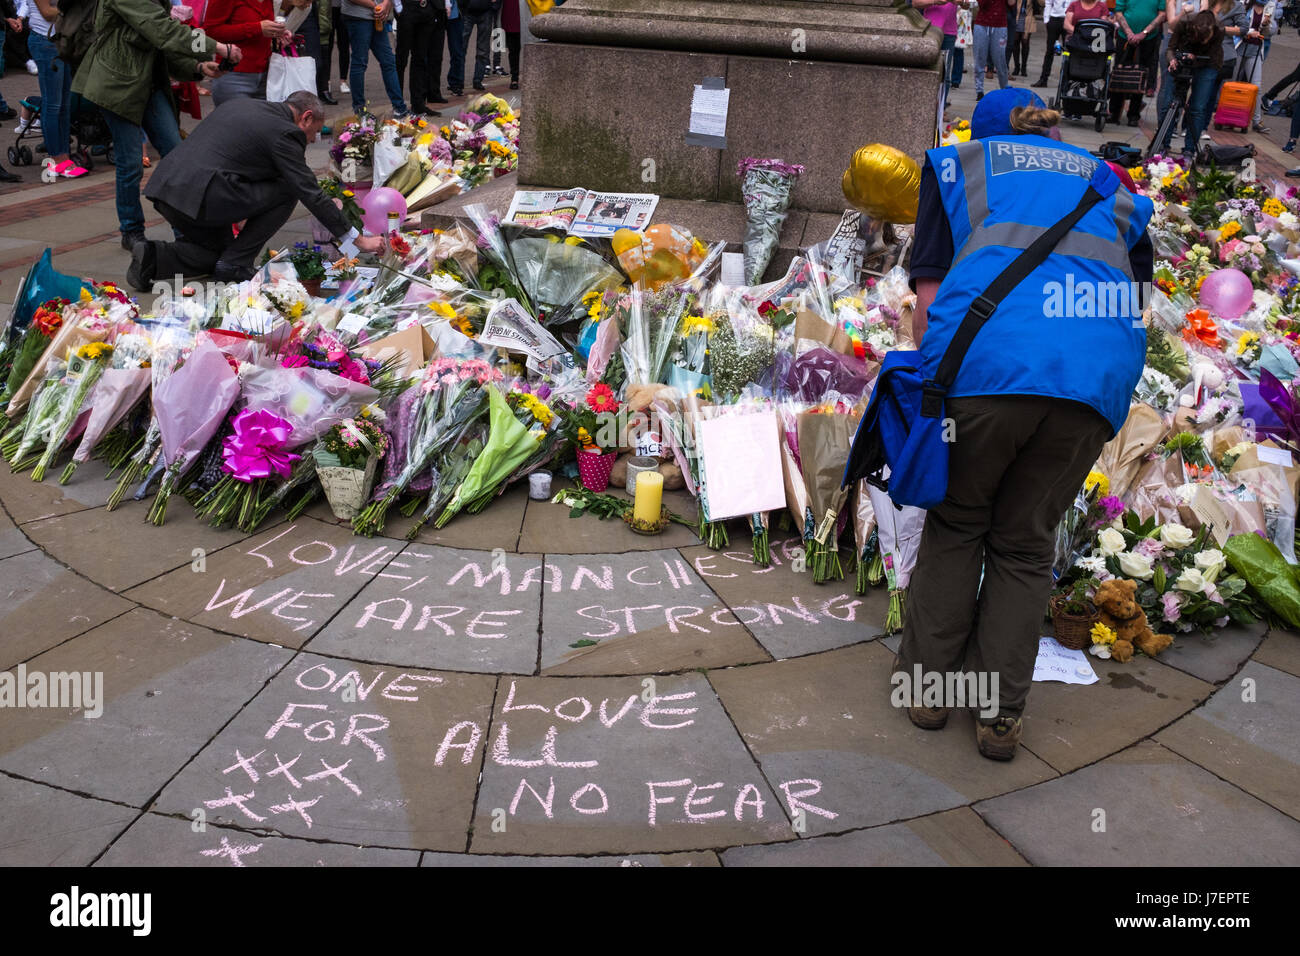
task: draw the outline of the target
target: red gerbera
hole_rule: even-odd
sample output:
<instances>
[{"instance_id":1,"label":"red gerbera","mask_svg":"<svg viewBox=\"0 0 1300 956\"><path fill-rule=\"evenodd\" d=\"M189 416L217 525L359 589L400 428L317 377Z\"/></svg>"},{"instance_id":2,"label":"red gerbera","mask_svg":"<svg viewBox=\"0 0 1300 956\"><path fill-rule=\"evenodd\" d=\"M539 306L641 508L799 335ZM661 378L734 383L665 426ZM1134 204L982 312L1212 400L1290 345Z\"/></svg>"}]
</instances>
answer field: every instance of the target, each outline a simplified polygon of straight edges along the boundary
<instances>
[{"instance_id":1,"label":"red gerbera","mask_svg":"<svg viewBox=\"0 0 1300 956\"><path fill-rule=\"evenodd\" d=\"M411 250L410 245L404 240L399 232L395 231L390 234L389 244L391 249L400 256L406 256Z\"/></svg>"},{"instance_id":2,"label":"red gerbera","mask_svg":"<svg viewBox=\"0 0 1300 956\"><path fill-rule=\"evenodd\" d=\"M617 410L619 403L614 397L609 385L603 383L593 386L587 394L585 400L590 409L598 413L613 412Z\"/></svg>"}]
</instances>

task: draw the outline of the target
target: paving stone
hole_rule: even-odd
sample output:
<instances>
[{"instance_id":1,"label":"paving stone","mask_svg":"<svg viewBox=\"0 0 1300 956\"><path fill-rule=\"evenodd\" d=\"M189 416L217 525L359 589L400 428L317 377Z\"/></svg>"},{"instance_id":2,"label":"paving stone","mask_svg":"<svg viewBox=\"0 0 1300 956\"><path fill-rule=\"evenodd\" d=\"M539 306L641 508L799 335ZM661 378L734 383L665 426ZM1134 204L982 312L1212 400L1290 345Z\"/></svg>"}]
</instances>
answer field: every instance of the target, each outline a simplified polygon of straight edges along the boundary
<instances>
[{"instance_id":1,"label":"paving stone","mask_svg":"<svg viewBox=\"0 0 1300 956\"><path fill-rule=\"evenodd\" d=\"M1176 636L1173 644L1158 656L1160 663L1177 668L1208 682L1217 684L1231 678L1259 645L1267 629L1266 622L1258 621L1246 627L1233 623L1208 635L1196 631Z\"/></svg>"},{"instance_id":2,"label":"paving stone","mask_svg":"<svg viewBox=\"0 0 1300 956\"><path fill-rule=\"evenodd\" d=\"M496 854L651 853L793 839L782 796L761 775L704 677L698 674L655 678L649 686L640 678L500 678L491 739L476 803L471 853Z\"/></svg>"},{"instance_id":3,"label":"paving stone","mask_svg":"<svg viewBox=\"0 0 1300 956\"><path fill-rule=\"evenodd\" d=\"M784 537L771 541L772 567L761 568L754 565L748 539L732 541L736 548L718 553L702 546L681 549L684 556L702 578L732 609L765 648L777 659L801 656L869 640L881 634L888 607L888 592L882 587L860 596L854 593L856 571L846 571L845 579L815 585L810 569L802 572L793 571L803 544L799 537Z\"/></svg>"},{"instance_id":4,"label":"paving stone","mask_svg":"<svg viewBox=\"0 0 1300 956\"><path fill-rule=\"evenodd\" d=\"M273 527L241 542L207 555L202 574L187 565L126 592L128 597L160 611L216 629L288 647L299 647L321 628L374 577L390 574L407 584L419 577L399 569L388 571L385 566L404 548L406 541L353 536L350 529L328 525L307 517L290 524Z\"/></svg>"},{"instance_id":5,"label":"paving stone","mask_svg":"<svg viewBox=\"0 0 1300 956\"><path fill-rule=\"evenodd\" d=\"M766 660L771 658L738 621L736 616L700 579L676 550L621 554L548 555L542 610L541 667L546 674L630 674L668 672Z\"/></svg>"},{"instance_id":6,"label":"paving stone","mask_svg":"<svg viewBox=\"0 0 1300 956\"><path fill-rule=\"evenodd\" d=\"M246 538L242 532L229 529L218 530L196 519L189 503L181 500L169 506L166 524L160 528L146 521L137 509L120 508L111 512L98 508L31 522L24 529L27 535L48 554L74 567L88 578L114 591L123 591L173 569L190 566L195 559L193 549L201 549L208 554ZM95 547L97 543L110 541L113 547Z\"/></svg>"},{"instance_id":7,"label":"paving stone","mask_svg":"<svg viewBox=\"0 0 1300 956\"><path fill-rule=\"evenodd\" d=\"M1254 660L1296 676L1300 676L1300 636L1291 631L1278 630L1271 632L1254 654Z\"/></svg>"},{"instance_id":8,"label":"paving stone","mask_svg":"<svg viewBox=\"0 0 1300 956\"><path fill-rule=\"evenodd\" d=\"M31 480L30 469L20 474L13 474L7 465L0 463L0 499L14 522L20 525L43 518L79 511L104 505L115 488L115 482L104 480L107 469L103 462L93 460L80 466L68 485L60 486L57 480L62 464L45 481L38 483ZM123 509L138 511L142 521L149 504L128 502L123 505Z\"/></svg>"},{"instance_id":9,"label":"paving stone","mask_svg":"<svg viewBox=\"0 0 1300 956\"><path fill-rule=\"evenodd\" d=\"M5 809L0 815L0 866L86 866L138 815L139 810L66 792L58 789L0 774L0 805Z\"/></svg>"},{"instance_id":10,"label":"paving stone","mask_svg":"<svg viewBox=\"0 0 1300 956\"><path fill-rule=\"evenodd\" d=\"M1022 745L1063 774L1121 750L1190 711L1213 692L1214 686L1155 660L1136 655L1125 664L1088 656L1099 681L1090 685L1076 685L1050 681L1033 683L1025 711Z\"/></svg>"},{"instance_id":11,"label":"paving stone","mask_svg":"<svg viewBox=\"0 0 1300 956\"><path fill-rule=\"evenodd\" d=\"M1205 704L1155 736L1161 744L1300 820L1300 739L1295 732L1300 725L1300 678L1251 660L1236 678L1213 695ZM1246 680L1255 682L1248 690L1243 685Z\"/></svg>"},{"instance_id":12,"label":"paving stone","mask_svg":"<svg viewBox=\"0 0 1300 956\"><path fill-rule=\"evenodd\" d=\"M88 581L37 551L28 551L0 561L0 667L12 666L130 609L133 605Z\"/></svg>"},{"instance_id":13,"label":"paving stone","mask_svg":"<svg viewBox=\"0 0 1300 956\"><path fill-rule=\"evenodd\" d=\"M964 807L909 821L838 835L815 837L792 844L739 847L721 852L723 866L1023 866L1027 863L1009 844L995 833L971 809Z\"/></svg>"},{"instance_id":14,"label":"paving stone","mask_svg":"<svg viewBox=\"0 0 1300 956\"><path fill-rule=\"evenodd\" d=\"M4 716L5 733L0 743L0 769L88 794L141 806L222 726L289 657L289 652L222 635L139 608L33 659L26 666L26 674L59 672L102 673L102 716L85 719L80 710L48 708L12 710Z\"/></svg>"},{"instance_id":15,"label":"paving stone","mask_svg":"<svg viewBox=\"0 0 1300 956\"><path fill-rule=\"evenodd\" d=\"M309 645L312 651L362 660L408 666L482 672L533 673L536 669L541 601L542 557L496 554L486 551L461 551L418 543L408 546L387 570L411 575L415 580L404 581L382 576L372 579Z\"/></svg>"},{"instance_id":16,"label":"paving stone","mask_svg":"<svg viewBox=\"0 0 1300 956\"><path fill-rule=\"evenodd\" d=\"M989 761L977 753L972 720L965 711L953 712L944 731L922 731L911 724L904 711L891 705L889 678L892 654L874 643L804 658L710 672L709 678L769 780L809 780L794 791L811 791L805 800L822 811L805 810L807 836L881 824L946 810L1055 776L1051 768L1027 752L1008 764Z\"/></svg>"},{"instance_id":17,"label":"paving stone","mask_svg":"<svg viewBox=\"0 0 1300 956\"><path fill-rule=\"evenodd\" d=\"M617 553L683 547L699 544L699 539L692 529L697 516L695 499L683 491L664 492L664 503L670 510L693 523L691 528L673 522L659 535L640 535L634 532L620 519L602 520L586 515L570 519L568 508L547 502L530 502L525 515L519 546L520 552L558 554ZM629 496L621 489L610 487L608 493L631 500ZM555 491L573 484L561 481L554 484Z\"/></svg>"},{"instance_id":18,"label":"paving stone","mask_svg":"<svg viewBox=\"0 0 1300 956\"><path fill-rule=\"evenodd\" d=\"M204 809L209 822L283 835L369 846L464 851L496 678L486 676L431 672L399 667L360 665L302 652L164 788L153 809L188 816L195 808ZM464 746L443 750L443 741Z\"/></svg>"},{"instance_id":19,"label":"paving stone","mask_svg":"<svg viewBox=\"0 0 1300 956\"><path fill-rule=\"evenodd\" d=\"M191 819L179 819L150 813L144 815L119 838L98 862L96 866L198 866L221 867L292 866L296 867L341 866L412 867L418 865L420 854L416 851L298 840L208 825L203 832L193 832Z\"/></svg>"},{"instance_id":20,"label":"paving stone","mask_svg":"<svg viewBox=\"0 0 1300 956\"><path fill-rule=\"evenodd\" d=\"M434 529L432 520L424 524L414 541L454 548L491 550L498 547L510 552L517 551L526 506L528 502L526 481L513 487L496 499L478 515L459 515L442 529ZM384 534L390 538L405 539L410 528L414 526L422 515L422 511L409 518L393 508L388 514ZM350 526L350 522L342 521L334 517L323 496L305 511L307 515L330 524Z\"/></svg>"},{"instance_id":21,"label":"paving stone","mask_svg":"<svg viewBox=\"0 0 1300 956\"><path fill-rule=\"evenodd\" d=\"M37 547L22 533L4 511L0 511L0 560L32 549Z\"/></svg>"},{"instance_id":22,"label":"paving stone","mask_svg":"<svg viewBox=\"0 0 1300 956\"><path fill-rule=\"evenodd\" d=\"M1173 867L1226 866L1294 866L1300 863L1300 824L1169 750L1145 740L1124 751L1061 778L977 804L975 809L1033 865L1085 866L1133 864ZM1105 811L1105 832L1094 832L1097 809Z\"/></svg>"},{"instance_id":23,"label":"paving stone","mask_svg":"<svg viewBox=\"0 0 1300 956\"><path fill-rule=\"evenodd\" d=\"M711 852L655 854L639 854L620 856L494 856L475 854L424 853L420 866L425 867L713 867L719 866L717 855Z\"/></svg>"}]
</instances>

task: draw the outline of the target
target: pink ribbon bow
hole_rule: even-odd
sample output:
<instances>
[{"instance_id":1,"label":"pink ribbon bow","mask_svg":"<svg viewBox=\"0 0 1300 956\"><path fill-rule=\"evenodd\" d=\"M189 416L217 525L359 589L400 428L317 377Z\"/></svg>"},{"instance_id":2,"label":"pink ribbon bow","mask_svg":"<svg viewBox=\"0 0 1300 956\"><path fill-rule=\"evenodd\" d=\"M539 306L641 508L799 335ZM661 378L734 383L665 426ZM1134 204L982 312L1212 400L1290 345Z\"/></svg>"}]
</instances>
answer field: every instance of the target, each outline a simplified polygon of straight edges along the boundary
<instances>
[{"instance_id":1,"label":"pink ribbon bow","mask_svg":"<svg viewBox=\"0 0 1300 956\"><path fill-rule=\"evenodd\" d=\"M284 451L292 426L288 421L268 411L246 409L236 415L231 423L235 432L223 441L223 469L239 481L250 483L255 479L276 476L287 479L291 476L292 464L302 456Z\"/></svg>"}]
</instances>

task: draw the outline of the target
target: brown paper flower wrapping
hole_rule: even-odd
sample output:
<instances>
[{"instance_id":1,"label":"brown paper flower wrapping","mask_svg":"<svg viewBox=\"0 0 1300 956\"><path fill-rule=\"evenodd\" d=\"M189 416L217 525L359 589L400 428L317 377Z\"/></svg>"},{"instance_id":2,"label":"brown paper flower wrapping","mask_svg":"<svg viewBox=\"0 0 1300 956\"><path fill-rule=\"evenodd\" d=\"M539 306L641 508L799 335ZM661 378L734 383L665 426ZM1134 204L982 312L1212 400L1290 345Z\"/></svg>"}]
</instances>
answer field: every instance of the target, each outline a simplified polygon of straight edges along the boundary
<instances>
[{"instance_id":1,"label":"brown paper flower wrapping","mask_svg":"<svg viewBox=\"0 0 1300 956\"><path fill-rule=\"evenodd\" d=\"M1124 498L1141 468L1144 458L1154 450L1169 430L1162 416L1151 407L1143 403L1136 403L1131 408L1123 427L1103 448L1095 468L1109 478L1109 494Z\"/></svg>"},{"instance_id":2,"label":"brown paper flower wrapping","mask_svg":"<svg viewBox=\"0 0 1300 956\"><path fill-rule=\"evenodd\" d=\"M352 520L358 514L369 498L379 458L372 456L368 459L365 469L357 469L342 467L317 467L317 473L334 516L341 520Z\"/></svg>"},{"instance_id":3,"label":"brown paper flower wrapping","mask_svg":"<svg viewBox=\"0 0 1300 956\"><path fill-rule=\"evenodd\" d=\"M74 321L65 323L56 333L53 339L20 387L14 394L7 408L7 413L10 418L14 418L20 413L44 378L49 363L56 358L60 360L65 360L70 349L74 351L81 346L93 342L101 342L107 338L109 330L107 326L101 330L95 331L84 328Z\"/></svg>"}]
</instances>

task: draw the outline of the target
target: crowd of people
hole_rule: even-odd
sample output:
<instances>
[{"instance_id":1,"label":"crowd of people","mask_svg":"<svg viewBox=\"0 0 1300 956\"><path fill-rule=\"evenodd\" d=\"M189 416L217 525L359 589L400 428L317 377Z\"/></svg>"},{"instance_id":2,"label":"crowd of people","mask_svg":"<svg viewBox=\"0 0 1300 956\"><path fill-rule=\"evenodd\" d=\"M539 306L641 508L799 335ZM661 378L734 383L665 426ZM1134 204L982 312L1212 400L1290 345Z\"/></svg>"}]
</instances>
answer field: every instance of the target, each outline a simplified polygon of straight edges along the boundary
<instances>
[{"instance_id":1,"label":"crowd of people","mask_svg":"<svg viewBox=\"0 0 1300 956\"><path fill-rule=\"evenodd\" d=\"M226 129L236 115L272 130L268 142L296 144L298 163L281 151L282 166L266 171L284 186L276 204L259 194L248 209L220 197L218 218L231 241L230 224L258 217L290 195L310 207L318 204L319 189L307 190L302 154L324 125L323 106L339 104L331 89L332 53L336 47L340 91L350 97L352 110L359 114L380 109L365 91L365 75L371 54L379 64L388 105L398 118L428 114L449 101L442 95L444 48L448 51L445 81L451 95L464 95L468 43L475 43L471 88L482 92L487 75L509 71L511 89L518 89L522 0L235 0L102 0L64 0L62 37L56 29L56 0L0 0L0 14L8 31L24 35L40 87L39 117L25 105L18 130L40 130L48 178L78 178L88 173L71 155L71 118L82 103L99 113L111 136L116 182L116 203L122 247L131 252L144 238L145 216L141 201L142 169L150 163L145 140L165 159L181 144L179 105L200 117L199 96L208 94ZM265 104L273 54L284 51L314 58L316 92L277 104L279 109L254 115L246 108L229 108L242 99ZM189 259L215 265L226 244L208 242ZM225 174L228 179L249 179L251 145ZM216 226L204 211L189 206L189 231ZM231 277L247 270L244 242L235 260L218 263ZM505 36L505 66L491 39L498 27ZM19 114L0 98L0 119L15 119ZM21 178L0 166L0 181L16 181Z\"/></svg>"},{"instance_id":2,"label":"crowd of people","mask_svg":"<svg viewBox=\"0 0 1300 956\"><path fill-rule=\"evenodd\" d=\"M961 0L912 0L913 5L944 34L943 49L952 53L945 83L957 89L968 72L973 78L977 101L984 96L985 81L996 76L1000 89L1009 86L1009 76L1028 77L1031 58L1037 58L1030 45L1041 17L1044 48L1035 88L1047 88L1055 60L1082 20L1100 19L1114 22L1117 36L1116 65L1140 67L1144 75L1143 92L1110 94L1108 122L1137 127L1148 101L1155 101L1157 124L1172 105L1175 85L1170 79L1180 53L1189 55L1193 64L1187 103L1185 153L1194 155L1196 142L1212 118L1224 82L1234 80L1253 84L1261 90L1250 121L1253 131L1267 134L1266 112L1281 90L1300 80L1300 66L1270 89L1262 91L1263 67L1282 18L1283 3L1268 0ZM1300 134L1300 112L1296 110L1285 151L1292 151ZM1166 153L1174 146L1168 138L1163 146ZM967 67L967 51L974 55Z\"/></svg>"}]
</instances>

